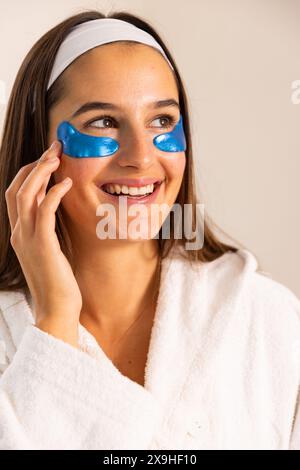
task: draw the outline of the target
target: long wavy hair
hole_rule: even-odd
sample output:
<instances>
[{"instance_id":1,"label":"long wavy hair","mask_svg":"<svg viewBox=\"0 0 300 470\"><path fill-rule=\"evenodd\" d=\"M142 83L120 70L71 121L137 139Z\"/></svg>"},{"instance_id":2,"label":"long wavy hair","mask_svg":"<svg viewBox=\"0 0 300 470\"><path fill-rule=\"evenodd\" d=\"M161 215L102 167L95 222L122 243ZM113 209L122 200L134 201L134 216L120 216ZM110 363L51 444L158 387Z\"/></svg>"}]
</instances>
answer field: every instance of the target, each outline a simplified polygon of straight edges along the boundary
<instances>
[{"instance_id":1,"label":"long wavy hair","mask_svg":"<svg viewBox=\"0 0 300 470\"><path fill-rule=\"evenodd\" d=\"M182 218L184 218L184 205L189 204L192 209L192 229L196 231L197 202L196 190L188 106L186 92L175 62L159 35L152 26L141 18L124 11L111 13L107 16L96 10L90 10L72 16L61 22L46 33L34 44L24 59L17 74L9 99L3 129L0 153L0 202L1 222L0 245L0 290L11 290L29 288L16 255L10 243L11 232L5 197L5 191L21 167L38 159L47 148L47 140L49 120L49 111L62 97L65 91L62 73L47 92L47 85L58 49L73 27L88 21L104 18L114 18L128 22L151 34L162 47L173 66L179 93L179 101L187 144L186 153L186 165L182 183L176 201L182 207ZM221 241L214 232L216 228L228 237L205 213L203 222L202 245L201 249L185 249L185 242L192 242L182 234L182 238L174 237L174 219L170 218L170 238L162 238L160 229L158 240L161 258L166 257L174 245L179 246L182 256L193 262L211 262L229 251L235 252L244 246L239 242L234 241L239 247ZM56 232L63 252L70 261L72 254L71 241L65 228L62 207L56 210ZM47 189L55 184L52 174Z\"/></svg>"}]
</instances>

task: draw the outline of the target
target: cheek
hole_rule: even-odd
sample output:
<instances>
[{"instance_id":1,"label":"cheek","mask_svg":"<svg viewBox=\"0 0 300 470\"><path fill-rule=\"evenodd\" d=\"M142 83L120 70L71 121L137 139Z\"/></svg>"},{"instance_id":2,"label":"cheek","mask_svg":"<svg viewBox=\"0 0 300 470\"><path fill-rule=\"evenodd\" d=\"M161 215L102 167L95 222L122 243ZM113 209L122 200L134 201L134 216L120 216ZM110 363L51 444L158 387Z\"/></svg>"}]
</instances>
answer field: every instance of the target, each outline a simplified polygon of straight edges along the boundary
<instances>
[{"instance_id":1,"label":"cheek","mask_svg":"<svg viewBox=\"0 0 300 470\"><path fill-rule=\"evenodd\" d=\"M182 178L184 173L186 162L186 158L185 153L181 153L177 156L172 158L165 161L165 170L170 181L181 181Z\"/></svg>"},{"instance_id":2,"label":"cheek","mask_svg":"<svg viewBox=\"0 0 300 470\"><path fill-rule=\"evenodd\" d=\"M58 170L54 174L55 182L58 182L68 176L73 180L73 186L83 185L81 183L93 181L104 169L108 163L101 159L82 158L82 159L77 158L73 158L63 155L62 155L60 164Z\"/></svg>"}]
</instances>

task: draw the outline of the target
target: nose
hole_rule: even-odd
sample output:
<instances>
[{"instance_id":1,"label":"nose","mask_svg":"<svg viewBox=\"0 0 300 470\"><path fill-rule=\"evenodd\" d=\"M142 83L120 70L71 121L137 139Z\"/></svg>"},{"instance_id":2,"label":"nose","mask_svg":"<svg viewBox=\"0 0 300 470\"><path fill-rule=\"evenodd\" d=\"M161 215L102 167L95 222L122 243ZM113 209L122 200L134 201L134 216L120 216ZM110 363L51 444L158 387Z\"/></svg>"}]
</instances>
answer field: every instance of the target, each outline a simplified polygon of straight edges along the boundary
<instances>
[{"instance_id":1,"label":"nose","mask_svg":"<svg viewBox=\"0 0 300 470\"><path fill-rule=\"evenodd\" d=\"M137 126L127 129L125 134L120 142L120 148L117 154L117 162L120 167L134 167L143 170L150 168L155 163L157 149L156 151L153 141L154 136L153 136L143 128Z\"/></svg>"}]
</instances>

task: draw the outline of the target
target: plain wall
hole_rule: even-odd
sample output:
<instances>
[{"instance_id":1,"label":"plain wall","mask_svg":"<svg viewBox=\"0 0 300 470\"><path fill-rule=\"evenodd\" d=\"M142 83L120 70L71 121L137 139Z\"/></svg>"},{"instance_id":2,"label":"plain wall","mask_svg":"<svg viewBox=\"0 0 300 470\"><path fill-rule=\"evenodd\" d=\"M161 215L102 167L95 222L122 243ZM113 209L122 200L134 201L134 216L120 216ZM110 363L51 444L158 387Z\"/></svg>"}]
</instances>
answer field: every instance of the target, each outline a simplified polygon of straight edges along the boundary
<instances>
[{"instance_id":1,"label":"plain wall","mask_svg":"<svg viewBox=\"0 0 300 470\"><path fill-rule=\"evenodd\" d=\"M127 10L148 20L158 31L174 56L187 89L191 113L194 151L197 173L197 184L207 213L226 232L244 245L257 256L263 269L271 274L274 279L286 285L300 298L299 266L300 262L299 178L300 172L300 105L292 102L292 83L300 78L300 0L176 0L128 0L118 1L50 0L42 2L38 0L0 0L0 132L5 111L5 90L8 95L21 62L33 43L50 28L70 15L88 9L98 9L103 12Z\"/></svg>"}]
</instances>

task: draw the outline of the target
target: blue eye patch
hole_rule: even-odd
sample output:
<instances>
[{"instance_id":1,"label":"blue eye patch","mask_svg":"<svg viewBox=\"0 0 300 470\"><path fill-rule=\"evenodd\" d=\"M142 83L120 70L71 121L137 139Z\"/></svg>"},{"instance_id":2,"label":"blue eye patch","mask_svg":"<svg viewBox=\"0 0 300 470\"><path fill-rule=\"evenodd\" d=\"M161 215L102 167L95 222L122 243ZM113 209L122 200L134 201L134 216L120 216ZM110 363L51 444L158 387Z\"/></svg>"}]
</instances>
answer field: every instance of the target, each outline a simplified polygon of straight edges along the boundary
<instances>
[{"instance_id":1,"label":"blue eye patch","mask_svg":"<svg viewBox=\"0 0 300 470\"><path fill-rule=\"evenodd\" d=\"M109 137L93 136L79 132L69 121L62 121L57 128L57 139L61 141L63 145L63 149L62 150L66 155L77 158L100 157L105 157L113 154L120 148L119 144L116 140ZM154 145L159 149L166 152L180 152L186 150L186 141L182 121L182 115L173 130L167 133L157 135L153 140Z\"/></svg>"}]
</instances>

